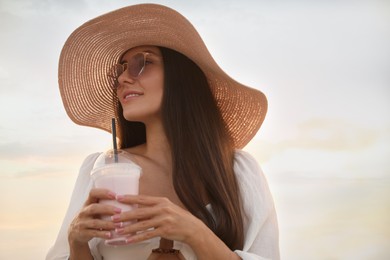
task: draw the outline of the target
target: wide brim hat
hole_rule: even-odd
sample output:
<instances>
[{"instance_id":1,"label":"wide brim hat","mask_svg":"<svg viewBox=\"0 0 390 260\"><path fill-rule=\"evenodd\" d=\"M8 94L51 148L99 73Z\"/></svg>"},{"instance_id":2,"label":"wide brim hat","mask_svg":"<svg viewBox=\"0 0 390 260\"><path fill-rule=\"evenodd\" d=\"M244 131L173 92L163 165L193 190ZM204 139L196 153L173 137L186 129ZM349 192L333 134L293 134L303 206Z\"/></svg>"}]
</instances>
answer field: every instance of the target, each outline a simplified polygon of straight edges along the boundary
<instances>
[{"instance_id":1,"label":"wide brim hat","mask_svg":"<svg viewBox=\"0 0 390 260\"><path fill-rule=\"evenodd\" d=\"M224 120L234 140L235 148L242 148L254 137L264 120L267 110L267 100L264 94L258 90L243 85L228 76L215 62L197 31L186 18L174 10L165 6L154 4L140 4L126 7L104 14L85 23L75 30L69 37L65 43L60 56L58 74L60 91L64 106L68 115L76 124L98 128L111 132L111 119L116 117L113 102L113 93L110 80L106 73L112 65L119 62L120 58L127 50L139 46L147 45L160 46L172 49L185 55L197 64L205 74L221 112Z\"/></svg>"}]
</instances>

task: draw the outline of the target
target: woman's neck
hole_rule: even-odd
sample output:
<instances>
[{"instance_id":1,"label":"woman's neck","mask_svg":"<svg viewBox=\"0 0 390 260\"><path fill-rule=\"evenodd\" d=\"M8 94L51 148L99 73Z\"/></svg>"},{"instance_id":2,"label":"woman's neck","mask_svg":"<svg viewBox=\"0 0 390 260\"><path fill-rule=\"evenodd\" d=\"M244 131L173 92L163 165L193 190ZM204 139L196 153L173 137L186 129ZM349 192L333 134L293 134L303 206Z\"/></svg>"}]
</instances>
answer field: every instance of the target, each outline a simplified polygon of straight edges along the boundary
<instances>
[{"instance_id":1,"label":"woman's neck","mask_svg":"<svg viewBox=\"0 0 390 260\"><path fill-rule=\"evenodd\" d=\"M146 128L146 142L143 151L143 156L144 156L152 160L161 165L171 166L172 162L171 153L171 149L163 127L162 123L154 123L152 124L145 124Z\"/></svg>"}]
</instances>

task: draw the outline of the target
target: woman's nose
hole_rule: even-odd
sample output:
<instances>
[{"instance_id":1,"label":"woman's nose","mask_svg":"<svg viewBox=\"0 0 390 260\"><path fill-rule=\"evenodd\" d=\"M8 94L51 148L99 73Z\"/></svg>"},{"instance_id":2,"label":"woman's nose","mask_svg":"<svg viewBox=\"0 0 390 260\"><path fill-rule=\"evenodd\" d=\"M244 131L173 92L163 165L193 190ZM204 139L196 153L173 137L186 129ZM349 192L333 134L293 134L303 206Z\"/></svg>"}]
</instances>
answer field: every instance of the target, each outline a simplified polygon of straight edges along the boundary
<instances>
[{"instance_id":1,"label":"woman's nose","mask_svg":"<svg viewBox=\"0 0 390 260\"><path fill-rule=\"evenodd\" d=\"M119 75L118 80L119 86L123 85L127 83L133 84L135 81L135 79L131 77L127 70L127 68L124 72Z\"/></svg>"}]
</instances>

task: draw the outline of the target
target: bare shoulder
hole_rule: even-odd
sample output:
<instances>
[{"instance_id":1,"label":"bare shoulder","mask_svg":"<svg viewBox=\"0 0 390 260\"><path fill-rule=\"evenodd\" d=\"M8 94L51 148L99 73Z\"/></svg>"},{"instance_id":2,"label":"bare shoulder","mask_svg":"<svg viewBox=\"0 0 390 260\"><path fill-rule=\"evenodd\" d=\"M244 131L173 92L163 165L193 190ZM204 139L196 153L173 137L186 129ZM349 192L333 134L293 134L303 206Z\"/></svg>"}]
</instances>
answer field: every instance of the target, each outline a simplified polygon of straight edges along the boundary
<instances>
[{"instance_id":1,"label":"bare shoulder","mask_svg":"<svg viewBox=\"0 0 390 260\"><path fill-rule=\"evenodd\" d=\"M135 163L140 164L144 164L145 158L145 145L139 145L137 146L123 149L126 153Z\"/></svg>"},{"instance_id":2,"label":"bare shoulder","mask_svg":"<svg viewBox=\"0 0 390 260\"><path fill-rule=\"evenodd\" d=\"M146 148L145 144L141 144L141 145L136 146L123 149L126 152L132 155L137 156L142 156L145 152L145 146Z\"/></svg>"}]
</instances>

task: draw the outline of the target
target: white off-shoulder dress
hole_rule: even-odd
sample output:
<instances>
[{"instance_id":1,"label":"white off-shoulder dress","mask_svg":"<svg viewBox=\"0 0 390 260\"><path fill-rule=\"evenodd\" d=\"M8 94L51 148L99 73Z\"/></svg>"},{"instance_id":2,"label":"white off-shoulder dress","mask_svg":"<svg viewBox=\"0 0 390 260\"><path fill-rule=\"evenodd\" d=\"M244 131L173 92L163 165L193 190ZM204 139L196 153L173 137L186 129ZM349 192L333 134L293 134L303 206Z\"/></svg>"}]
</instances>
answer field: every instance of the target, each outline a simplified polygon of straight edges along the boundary
<instances>
[{"instance_id":1,"label":"white off-shoulder dress","mask_svg":"<svg viewBox=\"0 0 390 260\"><path fill-rule=\"evenodd\" d=\"M237 250L235 251L243 260L279 259L279 243L277 218L272 197L269 190L267 182L260 167L256 161L249 153L240 150L236 150L235 155L234 170L237 178L243 203L243 207L244 233L245 237L243 250ZM92 187L92 181L90 176L90 172L96 159L100 153L95 153L87 157L82 164L72 195L69 207L56 240L46 256L46 260L68 259L69 255L69 246L67 238L67 231L70 224L73 219L80 210L88 196L89 192ZM114 247L110 246L106 246L103 239L95 238L89 241L90 250L95 260L120 260L124 259L145 260L150 255L151 250L158 247L160 238L155 238L148 241L131 245ZM179 249L187 260L193 260L197 259L195 254L188 245L174 241L174 248Z\"/></svg>"}]
</instances>

